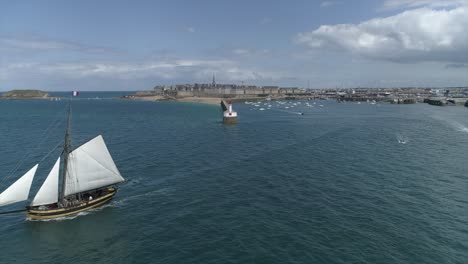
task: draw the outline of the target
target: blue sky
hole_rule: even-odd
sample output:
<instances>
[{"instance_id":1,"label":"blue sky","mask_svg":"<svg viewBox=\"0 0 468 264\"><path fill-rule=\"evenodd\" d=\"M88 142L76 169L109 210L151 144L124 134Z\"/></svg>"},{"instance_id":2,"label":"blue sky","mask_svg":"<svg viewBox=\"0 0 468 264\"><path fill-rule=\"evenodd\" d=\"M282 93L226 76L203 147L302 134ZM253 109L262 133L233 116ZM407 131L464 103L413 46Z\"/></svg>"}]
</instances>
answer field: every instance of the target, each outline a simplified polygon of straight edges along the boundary
<instances>
[{"instance_id":1,"label":"blue sky","mask_svg":"<svg viewBox=\"0 0 468 264\"><path fill-rule=\"evenodd\" d=\"M45 90L147 90L157 84L210 82L213 72L221 83L241 83L305 87L310 80L310 88L424 86L468 86L468 2L464 0L443 1L439 0L325 1L202 1L0 1L0 90L35 88Z\"/></svg>"}]
</instances>

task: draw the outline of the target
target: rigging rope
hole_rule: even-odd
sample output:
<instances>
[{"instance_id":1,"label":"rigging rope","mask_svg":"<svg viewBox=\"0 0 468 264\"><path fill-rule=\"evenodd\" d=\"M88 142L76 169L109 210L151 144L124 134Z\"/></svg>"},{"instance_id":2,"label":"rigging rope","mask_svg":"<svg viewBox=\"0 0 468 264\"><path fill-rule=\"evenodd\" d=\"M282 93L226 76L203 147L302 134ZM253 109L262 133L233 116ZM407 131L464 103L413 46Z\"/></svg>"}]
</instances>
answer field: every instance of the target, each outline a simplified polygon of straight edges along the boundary
<instances>
[{"instance_id":1,"label":"rigging rope","mask_svg":"<svg viewBox=\"0 0 468 264\"><path fill-rule=\"evenodd\" d=\"M42 158L38 163L41 163L43 161L53 152L60 146L62 145L62 144L61 140L57 145Z\"/></svg>"},{"instance_id":2,"label":"rigging rope","mask_svg":"<svg viewBox=\"0 0 468 264\"><path fill-rule=\"evenodd\" d=\"M60 116L63 112L62 111L58 111L55 118L49 125L40 137L40 139L36 146L30 149L29 150L20 160L17 164L12 170L11 172L4 177L0 178L0 185L2 184L8 179L16 173L17 171L30 156L33 152L37 151L37 150L48 137L48 135L50 135L49 131L60 125L63 120L60 120ZM50 153L46 154L49 155ZM43 161L44 159L40 160Z\"/></svg>"}]
</instances>

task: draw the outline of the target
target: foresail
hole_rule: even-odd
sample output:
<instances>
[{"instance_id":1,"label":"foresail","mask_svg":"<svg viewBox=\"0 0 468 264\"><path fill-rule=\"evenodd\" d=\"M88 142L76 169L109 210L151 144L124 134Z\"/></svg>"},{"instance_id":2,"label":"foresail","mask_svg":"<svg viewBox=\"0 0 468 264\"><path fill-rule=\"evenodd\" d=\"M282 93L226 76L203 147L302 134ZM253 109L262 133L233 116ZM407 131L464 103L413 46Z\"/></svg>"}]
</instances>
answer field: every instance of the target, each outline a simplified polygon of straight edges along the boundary
<instances>
[{"instance_id":1,"label":"foresail","mask_svg":"<svg viewBox=\"0 0 468 264\"><path fill-rule=\"evenodd\" d=\"M22 201L27 200L32 182L33 179L38 166L37 164L32 168L14 183L4 191L0 195L0 206L6 205Z\"/></svg>"},{"instance_id":2,"label":"foresail","mask_svg":"<svg viewBox=\"0 0 468 264\"><path fill-rule=\"evenodd\" d=\"M72 194L86 191L110 185L124 181L109 152L101 135L100 135L71 152L68 157L68 163L66 177L65 196Z\"/></svg>"},{"instance_id":3,"label":"foresail","mask_svg":"<svg viewBox=\"0 0 468 264\"><path fill-rule=\"evenodd\" d=\"M36 206L55 203L58 201L58 191L59 177L60 157L59 157L53 167L43 184L34 198L31 204L32 206Z\"/></svg>"}]
</instances>

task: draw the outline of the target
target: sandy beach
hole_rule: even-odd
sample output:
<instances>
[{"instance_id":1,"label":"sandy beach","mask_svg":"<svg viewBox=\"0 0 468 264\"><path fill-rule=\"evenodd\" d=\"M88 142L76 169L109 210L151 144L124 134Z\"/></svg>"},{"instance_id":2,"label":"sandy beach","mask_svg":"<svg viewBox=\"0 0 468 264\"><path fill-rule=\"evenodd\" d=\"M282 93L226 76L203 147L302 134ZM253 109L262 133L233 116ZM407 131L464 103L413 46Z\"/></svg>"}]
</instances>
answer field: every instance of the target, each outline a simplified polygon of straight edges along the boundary
<instances>
[{"instance_id":1,"label":"sandy beach","mask_svg":"<svg viewBox=\"0 0 468 264\"><path fill-rule=\"evenodd\" d=\"M126 97L125 99L135 100L150 101L168 101L183 102L198 103L215 105L219 105L223 99L224 100L236 102L250 100L255 101L259 100L263 100L266 98L252 97L231 98L211 97L182 97L178 98L163 96L159 96L153 95L155 96L136 96Z\"/></svg>"},{"instance_id":2,"label":"sandy beach","mask_svg":"<svg viewBox=\"0 0 468 264\"><path fill-rule=\"evenodd\" d=\"M206 104L219 105L221 102L222 98L206 97L185 97L183 98L179 98L175 101L184 102L202 103Z\"/></svg>"},{"instance_id":3,"label":"sandy beach","mask_svg":"<svg viewBox=\"0 0 468 264\"><path fill-rule=\"evenodd\" d=\"M192 97L174 98L170 98L163 96L136 96L132 97L127 97L126 99L136 100L147 101L168 101L185 102L202 103L207 104L211 104L215 105L220 104L222 98L204 97Z\"/></svg>"},{"instance_id":4,"label":"sandy beach","mask_svg":"<svg viewBox=\"0 0 468 264\"><path fill-rule=\"evenodd\" d=\"M244 97L230 98L210 97L185 97L181 98L178 98L174 101L185 102L201 103L208 104L213 104L218 105L220 104L222 100L236 102L250 101L248 100L255 101L260 101L265 100L265 98L255 97ZM280 99L278 98L280 97L276 98L274 99Z\"/></svg>"},{"instance_id":5,"label":"sandy beach","mask_svg":"<svg viewBox=\"0 0 468 264\"><path fill-rule=\"evenodd\" d=\"M136 97L127 98L130 99L134 100L149 101L157 101L168 100L165 97L161 96L134 96Z\"/></svg>"}]
</instances>

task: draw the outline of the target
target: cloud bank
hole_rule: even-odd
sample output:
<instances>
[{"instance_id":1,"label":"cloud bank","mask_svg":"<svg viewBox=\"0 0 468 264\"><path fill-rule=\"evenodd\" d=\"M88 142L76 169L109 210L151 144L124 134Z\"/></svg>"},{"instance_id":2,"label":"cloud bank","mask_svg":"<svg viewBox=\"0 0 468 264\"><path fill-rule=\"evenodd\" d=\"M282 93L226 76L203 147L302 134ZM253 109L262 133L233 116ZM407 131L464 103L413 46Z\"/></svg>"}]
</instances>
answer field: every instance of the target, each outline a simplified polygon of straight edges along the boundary
<instances>
[{"instance_id":1,"label":"cloud bank","mask_svg":"<svg viewBox=\"0 0 468 264\"><path fill-rule=\"evenodd\" d=\"M441 7L453 7L465 5L468 3L468 0L386 0L384 3L382 8L385 10L386 9L413 8L426 6L427 7L436 7L434 8Z\"/></svg>"},{"instance_id":2,"label":"cloud bank","mask_svg":"<svg viewBox=\"0 0 468 264\"><path fill-rule=\"evenodd\" d=\"M463 5L450 9L437 9L425 7L406 11L390 17L372 19L358 24L323 25L311 32L299 33L295 38L296 42L305 45L311 49L334 50L341 50L369 58L402 62L432 61L455 62L468 62L468 6ZM442 1L398 1L394 0L386 2L388 6L393 6L407 4L436 4Z\"/></svg>"},{"instance_id":3,"label":"cloud bank","mask_svg":"<svg viewBox=\"0 0 468 264\"><path fill-rule=\"evenodd\" d=\"M217 78L223 82L238 83L242 81L254 82L258 81L279 80L285 78L283 73L275 72L271 72L253 67L240 66L237 61L225 60L221 59L217 60L177 59L148 61L139 63L117 62L71 62L49 63L11 63L0 68L0 80L9 80L13 83L22 83L22 79L26 76L37 81L37 86L42 86L58 78L63 83L74 83L80 80L108 80L108 83L118 83L120 82L144 80L154 83L167 84L173 84L174 80L207 83L211 80L212 74L215 73ZM58 89L50 85L46 90ZM142 87L139 89L144 89L149 87Z\"/></svg>"},{"instance_id":4,"label":"cloud bank","mask_svg":"<svg viewBox=\"0 0 468 264\"><path fill-rule=\"evenodd\" d=\"M333 1L324 1L322 2L321 2L320 6L323 8L331 7L332 6L338 3L339 2Z\"/></svg>"},{"instance_id":5,"label":"cloud bank","mask_svg":"<svg viewBox=\"0 0 468 264\"><path fill-rule=\"evenodd\" d=\"M57 40L45 38L33 37L24 38L18 37L14 37L0 36L0 50L17 51L35 51L33 52L42 51L71 51L89 53L113 53L117 50L108 47L88 45L76 42L68 41Z\"/></svg>"}]
</instances>

